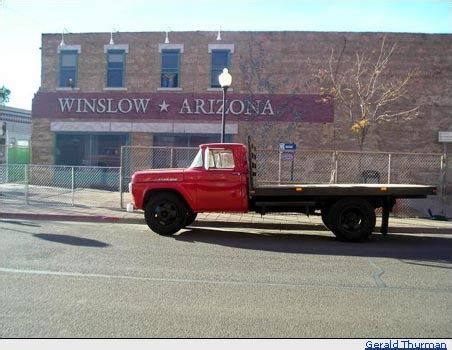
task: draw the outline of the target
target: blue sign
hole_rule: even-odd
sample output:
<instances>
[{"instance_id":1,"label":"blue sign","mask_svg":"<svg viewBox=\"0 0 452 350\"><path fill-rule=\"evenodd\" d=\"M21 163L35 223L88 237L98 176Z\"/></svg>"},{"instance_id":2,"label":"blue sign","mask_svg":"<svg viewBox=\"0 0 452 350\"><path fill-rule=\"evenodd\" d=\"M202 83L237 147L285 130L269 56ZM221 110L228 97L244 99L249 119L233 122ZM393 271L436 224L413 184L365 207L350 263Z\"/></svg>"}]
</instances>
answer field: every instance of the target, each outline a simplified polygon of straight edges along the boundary
<instances>
[{"instance_id":1,"label":"blue sign","mask_svg":"<svg viewBox=\"0 0 452 350\"><path fill-rule=\"evenodd\" d=\"M297 147L295 143L281 143L279 144L280 150L285 151L295 151Z\"/></svg>"}]
</instances>

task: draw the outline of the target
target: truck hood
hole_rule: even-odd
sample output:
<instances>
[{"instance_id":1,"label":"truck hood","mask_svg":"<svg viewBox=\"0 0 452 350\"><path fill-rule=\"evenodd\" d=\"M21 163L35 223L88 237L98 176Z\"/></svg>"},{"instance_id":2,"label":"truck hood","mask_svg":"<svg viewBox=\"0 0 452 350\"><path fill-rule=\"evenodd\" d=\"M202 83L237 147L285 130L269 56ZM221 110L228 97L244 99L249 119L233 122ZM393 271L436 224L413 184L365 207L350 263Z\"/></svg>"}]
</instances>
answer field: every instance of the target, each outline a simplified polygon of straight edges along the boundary
<instances>
[{"instance_id":1,"label":"truck hood","mask_svg":"<svg viewBox=\"0 0 452 350\"><path fill-rule=\"evenodd\" d=\"M151 170L146 170L135 172L132 178L132 182L136 183L145 182L178 182L183 181L185 169L149 169Z\"/></svg>"}]
</instances>

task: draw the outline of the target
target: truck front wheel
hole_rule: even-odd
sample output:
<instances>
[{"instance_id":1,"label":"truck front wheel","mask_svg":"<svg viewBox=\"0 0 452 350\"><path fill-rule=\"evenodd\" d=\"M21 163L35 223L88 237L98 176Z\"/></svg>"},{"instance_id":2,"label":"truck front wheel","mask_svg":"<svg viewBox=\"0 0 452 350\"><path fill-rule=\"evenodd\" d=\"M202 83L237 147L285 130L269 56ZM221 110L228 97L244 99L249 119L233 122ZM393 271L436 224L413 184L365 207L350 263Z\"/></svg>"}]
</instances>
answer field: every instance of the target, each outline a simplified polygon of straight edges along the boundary
<instances>
[{"instance_id":1,"label":"truck front wheel","mask_svg":"<svg viewBox=\"0 0 452 350\"><path fill-rule=\"evenodd\" d=\"M172 193L161 193L150 199L145 208L144 217L145 215L145 220L150 229L160 235L171 235L183 228L185 223L187 210L186 205L180 197Z\"/></svg>"},{"instance_id":2,"label":"truck front wheel","mask_svg":"<svg viewBox=\"0 0 452 350\"><path fill-rule=\"evenodd\" d=\"M338 201L331 206L328 215L328 223L332 232L340 239L348 241L363 241L367 239L374 230L376 222L376 217L374 208L368 201L358 198L346 198Z\"/></svg>"},{"instance_id":3,"label":"truck front wheel","mask_svg":"<svg viewBox=\"0 0 452 350\"><path fill-rule=\"evenodd\" d=\"M184 227L191 225L196 219L197 215L198 214L190 210L186 213L185 223L184 221Z\"/></svg>"}]
</instances>

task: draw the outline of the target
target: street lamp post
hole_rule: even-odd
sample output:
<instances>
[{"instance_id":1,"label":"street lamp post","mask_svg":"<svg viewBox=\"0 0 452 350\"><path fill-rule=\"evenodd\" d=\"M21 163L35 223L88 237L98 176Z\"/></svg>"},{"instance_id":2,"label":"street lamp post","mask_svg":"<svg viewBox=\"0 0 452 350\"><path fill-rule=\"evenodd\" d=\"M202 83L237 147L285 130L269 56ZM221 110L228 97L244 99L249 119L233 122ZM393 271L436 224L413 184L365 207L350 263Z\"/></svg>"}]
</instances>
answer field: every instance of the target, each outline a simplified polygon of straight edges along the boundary
<instances>
[{"instance_id":1,"label":"street lamp post","mask_svg":"<svg viewBox=\"0 0 452 350\"><path fill-rule=\"evenodd\" d=\"M221 143L224 143L225 137L225 112L226 107L225 105L225 101L227 90L230 86L232 82L232 77L229 73L227 68L224 68L222 73L219 76L218 80L221 87L223 91L222 112L222 128L221 139Z\"/></svg>"}]
</instances>

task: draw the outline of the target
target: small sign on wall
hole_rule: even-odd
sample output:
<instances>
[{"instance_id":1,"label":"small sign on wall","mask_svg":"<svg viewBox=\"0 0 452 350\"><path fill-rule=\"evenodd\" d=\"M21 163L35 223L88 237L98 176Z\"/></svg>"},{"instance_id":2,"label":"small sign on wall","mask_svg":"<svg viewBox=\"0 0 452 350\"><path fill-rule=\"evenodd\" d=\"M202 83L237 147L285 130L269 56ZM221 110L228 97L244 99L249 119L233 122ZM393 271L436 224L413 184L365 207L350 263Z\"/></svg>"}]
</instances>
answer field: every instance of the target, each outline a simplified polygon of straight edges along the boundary
<instances>
[{"instance_id":1,"label":"small sign on wall","mask_svg":"<svg viewBox=\"0 0 452 350\"><path fill-rule=\"evenodd\" d=\"M440 130L439 135L439 142L445 143L450 142L452 142L452 131L445 131L441 132Z\"/></svg>"}]
</instances>

